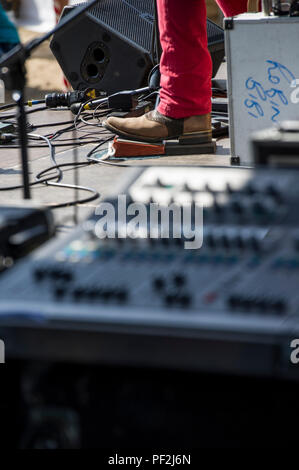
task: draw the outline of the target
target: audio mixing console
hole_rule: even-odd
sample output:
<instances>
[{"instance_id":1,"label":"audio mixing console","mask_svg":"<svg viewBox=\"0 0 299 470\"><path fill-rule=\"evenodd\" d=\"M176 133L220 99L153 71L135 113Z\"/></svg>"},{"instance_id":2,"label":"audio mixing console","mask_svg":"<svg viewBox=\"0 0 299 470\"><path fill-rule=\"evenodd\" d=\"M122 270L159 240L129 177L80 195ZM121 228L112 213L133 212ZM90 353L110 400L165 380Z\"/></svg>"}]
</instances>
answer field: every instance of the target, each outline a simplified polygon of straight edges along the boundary
<instances>
[{"instance_id":1,"label":"audio mixing console","mask_svg":"<svg viewBox=\"0 0 299 470\"><path fill-rule=\"evenodd\" d=\"M128 180L118 193L126 194L127 203L159 204L183 207L203 206L203 246L198 249L185 249L185 238L151 238L129 234L126 238L99 238L96 228L99 216L93 215L65 239L59 239L49 243L0 278L0 336L5 337L8 356L164 367L298 379L299 366L291 363L291 341L299 337L299 222L298 213L299 197L298 172L293 170L193 167L128 169ZM117 208L117 196L109 201ZM126 227L133 216L127 216Z\"/></svg>"}]
</instances>

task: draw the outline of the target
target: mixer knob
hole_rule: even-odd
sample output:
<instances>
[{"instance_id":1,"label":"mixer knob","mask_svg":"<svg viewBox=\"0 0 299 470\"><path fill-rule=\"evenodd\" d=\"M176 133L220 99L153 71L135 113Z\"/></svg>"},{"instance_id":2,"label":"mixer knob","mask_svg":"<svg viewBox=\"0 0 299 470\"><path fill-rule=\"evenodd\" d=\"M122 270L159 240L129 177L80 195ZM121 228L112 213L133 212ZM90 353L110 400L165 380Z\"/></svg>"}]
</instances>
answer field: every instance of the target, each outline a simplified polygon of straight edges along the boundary
<instances>
[{"instance_id":1,"label":"mixer knob","mask_svg":"<svg viewBox=\"0 0 299 470\"><path fill-rule=\"evenodd\" d=\"M165 237L161 237L161 239L160 239L162 244L164 247L168 247L170 244L170 239L166 237L164 238Z\"/></svg>"},{"instance_id":2,"label":"mixer knob","mask_svg":"<svg viewBox=\"0 0 299 470\"><path fill-rule=\"evenodd\" d=\"M75 300L79 300L84 296L85 292L84 288L83 288L77 287L79 288L75 288L73 292L73 296Z\"/></svg>"},{"instance_id":3,"label":"mixer knob","mask_svg":"<svg viewBox=\"0 0 299 470\"><path fill-rule=\"evenodd\" d=\"M185 242L184 238L174 238L174 244L179 247L183 247L183 246Z\"/></svg>"},{"instance_id":4,"label":"mixer knob","mask_svg":"<svg viewBox=\"0 0 299 470\"><path fill-rule=\"evenodd\" d=\"M61 269L51 269L49 272L49 276L54 280L61 280L66 282L70 282L72 279L73 277L71 272L65 271Z\"/></svg>"},{"instance_id":5,"label":"mixer knob","mask_svg":"<svg viewBox=\"0 0 299 470\"><path fill-rule=\"evenodd\" d=\"M43 268L36 268L33 273L33 275L36 281L38 282L42 281L46 277L47 273L45 269Z\"/></svg>"},{"instance_id":6,"label":"mixer knob","mask_svg":"<svg viewBox=\"0 0 299 470\"><path fill-rule=\"evenodd\" d=\"M251 184L253 183L248 183L248 185L246 187L244 192L248 195L251 196L255 194L256 192L256 191L253 185Z\"/></svg>"},{"instance_id":7,"label":"mixer knob","mask_svg":"<svg viewBox=\"0 0 299 470\"><path fill-rule=\"evenodd\" d=\"M155 185L158 187L163 188L165 187L165 185L161 180L160 178L157 178Z\"/></svg>"},{"instance_id":8,"label":"mixer knob","mask_svg":"<svg viewBox=\"0 0 299 470\"><path fill-rule=\"evenodd\" d=\"M101 297L104 299L102 300L108 301L113 295L113 291L110 289L104 289L101 294Z\"/></svg>"},{"instance_id":9,"label":"mixer knob","mask_svg":"<svg viewBox=\"0 0 299 470\"><path fill-rule=\"evenodd\" d=\"M193 192L192 188L191 188L187 182L185 183L184 184L182 188L182 191L187 192Z\"/></svg>"},{"instance_id":10,"label":"mixer knob","mask_svg":"<svg viewBox=\"0 0 299 470\"><path fill-rule=\"evenodd\" d=\"M227 193L232 194L234 192L230 184L231 183L227 183L226 185L226 189Z\"/></svg>"},{"instance_id":11,"label":"mixer knob","mask_svg":"<svg viewBox=\"0 0 299 470\"><path fill-rule=\"evenodd\" d=\"M205 237L205 241L207 244L209 248L215 248L216 246L216 241L214 235L210 233L211 234L209 234Z\"/></svg>"},{"instance_id":12,"label":"mixer knob","mask_svg":"<svg viewBox=\"0 0 299 470\"><path fill-rule=\"evenodd\" d=\"M252 236L249 240L250 245L254 251L260 251L261 247L260 242L255 236Z\"/></svg>"},{"instance_id":13,"label":"mixer knob","mask_svg":"<svg viewBox=\"0 0 299 470\"><path fill-rule=\"evenodd\" d=\"M265 205L259 201L255 201L253 205L253 210L256 215L265 215L267 214L267 210Z\"/></svg>"},{"instance_id":14,"label":"mixer knob","mask_svg":"<svg viewBox=\"0 0 299 470\"><path fill-rule=\"evenodd\" d=\"M277 300L272 303L272 306L275 312L279 314L281 314L285 312L287 308L286 302L283 300Z\"/></svg>"},{"instance_id":15,"label":"mixer knob","mask_svg":"<svg viewBox=\"0 0 299 470\"><path fill-rule=\"evenodd\" d=\"M243 250L245 247L245 242L241 235L236 235L230 239L230 243L233 249L234 248L239 250Z\"/></svg>"},{"instance_id":16,"label":"mixer knob","mask_svg":"<svg viewBox=\"0 0 299 470\"><path fill-rule=\"evenodd\" d=\"M191 296L188 294L183 294L185 295L181 295L178 300L181 306L184 307L188 307L191 303Z\"/></svg>"},{"instance_id":17,"label":"mixer knob","mask_svg":"<svg viewBox=\"0 0 299 470\"><path fill-rule=\"evenodd\" d=\"M264 312L268 310L269 304L267 300L265 299L256 299L255 302L255 308L262 312Z\"/></svg>"},{"instance_id":18,"label":"mixer knob","mask_svg":"<svg viewBox=\"0 0 299 470\"><path fill-rule=\"evenodd\" d=\"M229 237L225 234L224 233L221 237L221 242L222 246L226 249L229 249L230 247L230 241Z\"/></svg>"},{"instance_id":19,"label":"mixer knob","mask_svg":"<svg viewBox=\"0 0 299 470\"><path fill-rule=\"evenodd\" d=\"M217 200L215 200L213 205L213 209L215 213L219 215L220 214L223 212L223 206L220 205Z\"/></svg>"},{"instance_id":20,"label":"mixer knob","mask_svg":"<svg viewBox=\"0 0 299 470\"><path fill-rule=\"evenodd\" d=\"M148 244L153 247L156 245L157 245L158 241L158 239L153 237L148 236L147 239Z\"/></svg>"},{"instance_id":21,"label":"mixer knob","mask_svg":"<svg viewBox=\"0 0 299 470\"><path fill-rule=\"evenodd\" d=\"M297 236L294 240L294 249L297 251L299 251L299 236Z\"/></svg>"},{"instance_id":22,"label":"mixer knob","mask_svg":"<svg viewBox=\"0 0 299 470\"><path fill-rule=\"evenodd\" d=\"M60 278L60 273L62 272L58 269L52 269L49 273L51 278L55 280L59 278Z\"/></svg>"},{"instance_id":23,"label":"mixer knob","mask_svg":"<svg viewBox=\"0 0 299 470\"><path fill-rule=\"evenodd\" d=\"M204 188L206 192L211 193L213 193L213 191L211 187L208 183L206 183Z\"/></svg>"},{"instance_id":24,"label":"mixer knob","mask_svg":"<svg viewBox=\"0 0 299 470\"><path fill-rule=\"evenodd\" d=\"M159 277L153 280L153 285L154 289L158 291L163 290L165 286L165 282L163 278Z\"/></svg>"},{"instance_id":25,"label":"mixer knob","mask_svg":"<svg viewBox=\"0 0 299 470\"><path fill-rule=\"evenodd\" d=\"M57 287L54 291L54 295L57 300L61 299L65 294L66 293L65 288L61 287Z\"/></svg>"},{"instance_id":26,"label":"mixer knob","mask_svg":"<svg viewBox=\"0 0 299 470\"><path fill-rule=\"evenodd\" d=\"M281 194L280 192L273 184L269 184L266 189L266 194L274 198L277 202L281 201Z\"/></svg>"},{"instance_id":27,"label":"mixer knob","mask_svg":"<svg viewBox=\"0 0 299 470\"><path fill-rule=\"evenodd\" d=\"M231 309L235 309L235 308L239 307L240 303L240 298L236 295L231 295L227 300L228 305Z\"/></svg>"},{"instance_id":28,"label":"mixer knob","mask_svg":"<svg viewBox=\"0 0 299 470\"><path fill-rule=\"evenodd\" d=\"M94 300L97 296L97 289L93 288L90 288L86 290L86 295L90 300Z\"/></svg>"},{"instance_id":29,"label":"mixer knob","mask_svg":"<svg viewBox=\"0 0 299 470\"><path fill-rule=\"evenodd\" d=\"M219 204L218 200L216 199L218 198L214 198L213 205L212 207L214 212L218 215L221 215L223 212L223 206Z\"/></svg>"},{"instance_id":30,"label":"mixer knob","mask_svg":"<svg viewBox=\"0 0 299 470\"><path fill-rule=\"evenodd\" d=\"M169 295L166 295L164 300L165 300L166 305L169 306L173 305L174 301L175 303L176 297L176 296L171 294L167 294Z\"/></svg>"},{"instance_id":31,"label":"mixer knob","mask_svg":"<svg viewBox=\"0 0 299 470\"><path fill-rule=\"evenodd\" d=\"M180 274L176 274L173 279L174 283L177 287L180 287L184 285L186 281L185 276Z\"/></svg>"},{"instance_id":32,"label":"mixer knob","mask_svg":"<svg viewBox=\"0 0 299 470\"><path fill-rule=\"evenodd\" d=\"M243 236L238 235L235 239L235 243L237 248L241 250L245 248L245 243L243 238L241 237Z\"/></svg>"},{"instance_id":33,"label":"mixer knob","mask_svg":"<svg viewBox=\"0 0 299 470\"><path fill-rule=\"evenodd\" d=\"M247 298L247 297L243 299L241 303L242 307L245 311L249 311L253 308L255 303L253 299L251 298Z\"/></svg>"},{"instance_id":34,"label":"mixer knob","mask_svg":"<svg viewBox=\"0 0 299 470\"><path fill-rule=\"evenodd\" d=\"M126 289L120 289L115 292L115 296L118 301L122 303L127 301L128 295L128 293Z\"/></svg>"},{"instance_id":35,"label":"mixer knob","mask_svg":"<svg viewBox=\"0 0 299 470\"><path fill-rule=\"evenodd\" d=\"M60 279L66 282L69 282L73 280L73 276L71 272L67 271L61 271L60 274Z\"/></svg>"},{"instance_id":36,"label":"mixer knob","mask_svg":"<svg viewBox=\"0 0 299 470\"><path fill-rule=\"evenodd\" d=\"M242 204L238 201L232 201L231 205L231 209L234 213L238 214L242 214L244 210L244 208Z\"/></svg>"}]
</instances>

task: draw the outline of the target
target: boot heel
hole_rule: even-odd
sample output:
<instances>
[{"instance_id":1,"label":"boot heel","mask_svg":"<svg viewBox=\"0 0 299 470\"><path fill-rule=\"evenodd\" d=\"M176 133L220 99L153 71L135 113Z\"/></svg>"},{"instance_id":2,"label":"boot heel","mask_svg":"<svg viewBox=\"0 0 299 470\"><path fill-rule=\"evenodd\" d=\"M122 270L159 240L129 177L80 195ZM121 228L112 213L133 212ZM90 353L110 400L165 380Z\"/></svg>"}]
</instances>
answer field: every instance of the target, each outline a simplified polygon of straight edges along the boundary
<instances>
[{"instance_id":1,"label":"boot heel","mask_svg":"<svg viewBox=\"0 0 299 470\"><path fill-rule=\"evenodd\" d=\"M192 145L210 143L212 142L212 132L210 131L204 131L197 133L193 133L182 135L178 138L179 144L182 145Z\"/></svg>"}]
</instances>

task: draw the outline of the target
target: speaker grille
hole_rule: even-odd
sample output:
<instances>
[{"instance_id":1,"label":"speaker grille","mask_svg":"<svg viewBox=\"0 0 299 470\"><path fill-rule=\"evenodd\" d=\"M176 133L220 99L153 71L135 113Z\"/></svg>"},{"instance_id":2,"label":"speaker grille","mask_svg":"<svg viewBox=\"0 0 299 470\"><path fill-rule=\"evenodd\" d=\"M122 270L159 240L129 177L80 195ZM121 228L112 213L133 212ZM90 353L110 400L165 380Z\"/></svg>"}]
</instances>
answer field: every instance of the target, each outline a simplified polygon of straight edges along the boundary
<instances>
[{"instance_id":1,"label":"speaker grille","mask_svg":"<svg viewBox=\"0 0 299 470\"><path fill-rule=\"evenodd\" d=\"M152 49L152 45L154 16L153 6L150 6L151 2L145 2L141 0L102 0L99 4L92 8L89 13L123 36L142 48L147 52L150 53Z\"/></svg>"},{"instance_id":2,"label":"speaker grille","mask_svg":"<svg viewBox=\"0 0 299 470\"><path fill-rule=\"evenodd\" d=\"M224 33L223 29L213 22L209 20L208 20L207 24L207 28L208 42L209 46L214 45L212 44L223 43L224 41Z\"/></svg>"}]
</instances>

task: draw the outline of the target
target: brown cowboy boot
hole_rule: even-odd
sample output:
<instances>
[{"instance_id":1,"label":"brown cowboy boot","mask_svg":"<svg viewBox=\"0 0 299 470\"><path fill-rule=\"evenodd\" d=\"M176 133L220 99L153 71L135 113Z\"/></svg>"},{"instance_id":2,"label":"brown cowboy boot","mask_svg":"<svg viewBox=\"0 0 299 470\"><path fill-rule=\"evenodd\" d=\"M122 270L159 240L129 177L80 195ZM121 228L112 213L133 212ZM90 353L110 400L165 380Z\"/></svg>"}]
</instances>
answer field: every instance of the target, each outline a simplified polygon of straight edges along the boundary
<instances>
[{"instance_id":1,"label":"brown cowboy boot","mask_svg":"<svg viewBox=\"0 0 299 470\"><path fill-rule=\"evenodd\" d=\"M103 124L107 129L123 138L131 140L149 142L160 142L164 140L179 139L180 143L185 143L200 144L212 142L211 118L210 114L193 116L187 118L175 119L164 116L156 110L147 113L140 117L126 118L109 117Z\"/></svg>"}]
</instances>

